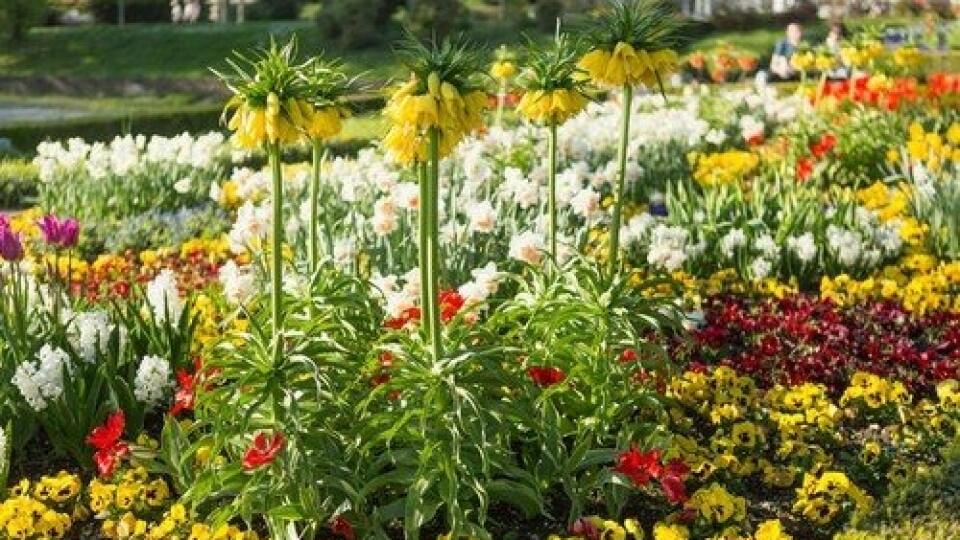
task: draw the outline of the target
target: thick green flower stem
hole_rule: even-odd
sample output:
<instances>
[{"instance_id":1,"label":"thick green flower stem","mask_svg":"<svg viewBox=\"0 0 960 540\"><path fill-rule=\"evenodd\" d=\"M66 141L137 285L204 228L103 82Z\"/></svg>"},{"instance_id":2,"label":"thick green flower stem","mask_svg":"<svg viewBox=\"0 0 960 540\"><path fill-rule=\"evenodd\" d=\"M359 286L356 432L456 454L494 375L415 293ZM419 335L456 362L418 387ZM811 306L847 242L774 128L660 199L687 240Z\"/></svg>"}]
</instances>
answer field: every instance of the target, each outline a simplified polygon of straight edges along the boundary
<instances>
[{"instance_id":1,"label":"thick green flower stem","mask_svg":"<svg viewBox=\"0 0 960 540\"><path fill-rule=\"evenodd\" d=\"M273 219L273 226L271 242L271 251L272 309L272 326L274 362L279 364L282 354L282 340L281 331L283 323L282 290L282 275L284 230L283 221L283 190L280 146L277 141L269 144L269 160L272 173L273 187L272 199Z\"/></svg>"},{"instance_id":2,"label":"thick green flower stem","mask_svg":"<svg viewBox=\"0 0 960 540\"><path fill-rule=\"evenodd\" d=\"M426 326L428 320L432 320L432 305L429 292L429 253L430 213L428 201L430 200L430 187L428 179L428 163L418 162L416 166L419 179L419 188L420 200L419 204L418 227L419 240L418 245L418 255L420 275L420 295L421 319Z\"/></svg>"},{"instance_id":3,"label":"thick green flower stem","mask_svg":"<svg viewBox=\"0 0 960 540\"><path fill-rule=\"evenodd\" d=\"M439 361L442 355L440 315L438 302L440 262L439 257L439 128L432 126L429 130L429 172L427 180L427 198L421 201L421 212L427 213L428 225L426 239L426 268L421 270L421 275L426 277L427 281L421 283L421 287L427 288L427 305L430 311L423 313L423 318L434 361Z\"/></svg>"},{"instance_id":4,"label":"thick green flower stem","mask_svg":"<svg viewBox=\"0 0 960 540\"><path fill-rule=\"evenodd\" d=\"M612 280L619 270L619 240L622 216L622 211L625 193L625 184L626 168L633 89L630 85L624 85L623 90L622 128L619 152L619 173L615 190L614 205L609 234L609 245L608 262L609 276Z\"/></svg>"},{"instance_id":5,"label":"thick green flower stem","mask_svg":"<svg viewBox=\"0 0 960 540\"><path fill-rule=\"evenodd\" d=\"M322 153L322 144L319 138L312 141L312 174L310 188L310 212L309 235L309 243L308 247L310 264L309 268L311 275L315 274L318 268L319 262L319 195L321 175L321 170L323 158Z\"/></svg>"},{"instance_id":6,"label":"thick green flower stem","mask_svg":"<svg viewBox=\"0 0 960 540\"><path fill-rule=\"evenodd\" d=\"M554 264L558 264L557 239L558 223L556 194L557 156L557 131L558 129L556 121L551 121L549 127L549 183L548 204L549 226L549 246L551 258Z\"/></svg>"},{"instance_id":7,"label":"thick green flower stem","mask_svg":"<svg viewBox=\"0 0 960 540\"><path fill-rule=\"evenodd\" d=\"M504 110L507 88L506 80L504 79L500 81L497 96L497 105L495 125L499 128L502 124L503 112Z\"/></svg>"}]
</instances>

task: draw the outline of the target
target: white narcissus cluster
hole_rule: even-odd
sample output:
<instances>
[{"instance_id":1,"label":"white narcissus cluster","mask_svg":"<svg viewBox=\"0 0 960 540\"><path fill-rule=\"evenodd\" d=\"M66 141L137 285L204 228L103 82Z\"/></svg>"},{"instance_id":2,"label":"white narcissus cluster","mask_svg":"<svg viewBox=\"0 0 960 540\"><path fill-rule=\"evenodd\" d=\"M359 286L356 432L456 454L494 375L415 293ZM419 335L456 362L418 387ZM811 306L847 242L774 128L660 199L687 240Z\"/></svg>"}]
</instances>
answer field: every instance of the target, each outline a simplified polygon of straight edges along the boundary
<instances>
[{"instance_id":1,"label":"white narcissus cluster","mask_svg":"<svg viewBox=\"0 0 960 540\"><path fill-rule=\"evenodd\" d=\"M231 251L238 254L246 252L252 247L259 247L270 229L272 222L272 215L269 205L256 205L248 200L238 210L236 219L228 234L228 238Z\"/></svg>"},{"instance_id":2,"label":"white narcissus cluster","mask_svg":"<svg viewBox=\"0 0 960 540\"><path fill-rule=\"evenodd\" d=\"M752 215L746 203L732 208L733 215L706 217L703 190L682 201L671 186L681 180L688 152L712 152L744 136L775 133L781 123L793 121L807 105L794 96L780 98L769 86L746 90L672 98L668 105L658 96L634 99L626 172L627 190L648 197L649 206L630 210L620 231L624 246L636 262L657 271L687 270L701 275L732 266L747 280L775 276L799 263L805 272L859 272L887 262L902 249L895 224L884 224L864 208L836 216L821 208L787 235L776 235L785 217L780 214ZM517 262L542 265L549 223L546 219L548 163L542 151L544 131L525 123L508 129L496 128L463 140L452 157L441 161L439 226L446 278L470 291L471 271L480 261L505 260L505 271L518 270ZM356 158L337 157L325 165L322 234L330 236L321 243L326 256L341 268L368 268L372 275L398 275L418 263L416 236L420 194L416 170L397 166L377 147L361 150ZM618 173L617 153L620 110L616 102L593 104L559 128L557 191L560 263L596 241L592 234L609 223L611 190ZM263 249L263 238L271 226L266 173L238 168L231 177L238 215L228 237L234 252ZM304 241L308 207L304 190L290 189L289 241L294 246ZM397 292L386 303L393 312L417 304L418 298ZM661 163L677 169L662 178Z\"/></svg>"},{"instance_id":3,"label":"white narcissus cluster","mask_svg":"<svg viewBox=\"0 0 960 540\"><path fill-rule=\"evenodd\" d=\"M234 305L244 305L255 293L256 276L250 268L237 265L232 259L221 267L218 275L220 283L223 288L224 295L228 302Z\"/></svg>"},{"instance_id":4,"label":"white narcissus cluster","mask_svg":"<svg viewBox=\"0 0 960 540\"><path fill-rule=\"evenodd\" d=\"M64 392L63 373L72 371L72 364L68 353L62 349L45 344L36 355L36 361L26 361L17 366L13 376L12 381L28 404L36 412L42 411L53 401L57 400Z\"/></svg>"}]
</instances>

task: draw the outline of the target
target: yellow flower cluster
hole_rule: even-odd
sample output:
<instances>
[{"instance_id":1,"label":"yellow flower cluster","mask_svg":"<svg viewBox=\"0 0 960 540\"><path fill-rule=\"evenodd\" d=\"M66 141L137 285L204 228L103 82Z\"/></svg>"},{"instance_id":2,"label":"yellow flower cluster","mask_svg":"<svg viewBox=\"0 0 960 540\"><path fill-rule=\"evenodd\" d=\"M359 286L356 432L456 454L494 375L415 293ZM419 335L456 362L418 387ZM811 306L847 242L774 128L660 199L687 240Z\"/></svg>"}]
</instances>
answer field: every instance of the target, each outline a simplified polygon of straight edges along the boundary
<instances>
[{"instance_id":1,"label":"yellow flower cluster","mask_svg":"<svg viewBox=\"0 0 960 540\"><path fill-rule=\"evenodd\" d=\"M45 476L33 483L25 479L20 481L10 489L9 498L0 503L0 539L32 540L37 539L63 538L70 529L74 521L85 517L87 513L79 501L81 485L79 476L62 471L53 476Z\"/></svg>"},{"instance_id":2,"label":"yellow flower cluster","mask_svg":"<svg viewBox=\"0 0 960 540\"><path fill-rule=\"evenodd\" d=\"M52 539L63 538L74 522L69 514L59 512L34 498L22 495L8 498L0 506L0 538L13 540Z\"/></svg>"},{"instance_id":3,"label":"yellow flower cluster","mask_svg":"<svg viewBox=\"0 0 960 540\"><path fill-rule=\"evenodd\" d=\"M951 413L955 413L960 412L960 384L955 380L950 379L939 383L936 389L936 393L939 400L940 407L944 412Z\"/></svg>"},{"instance_id":4,"label":"yellow flower cluster","mask_svg":"<svg viewBox=\"0 0 960 540\"><path fill-rule=\"evenodd\" d=\"M638 521L634 519L626 519L622 524L612 520L606 520L596 516L591 516L583 519L598 532L600 538L612 540L643 540L644 534L642 529ZM562 537L558 535L550 535L547 540L577 540L581 538L580 536L568 536Z\"/></svg>"},{"instance_id":5,"label":"yellow flower cluster","mask_svg":"<svg viewBox=\"0 0 960 540\"><path fill-rule=\"evenodd\" d=\"M240 147L254 149L265 143L275 143L288 144L296 142L305 136L314 139L330 138L340 132L343 112L340 108L333 106L317 108L306 100L293 98L282 101L276 93L270 92L267 97L265 106L259 107L254 105L242 95L237 95L228 102L227 109L234 111L228 123L228 129L235 132L234 140Z\"/></svg>"},{"instance_id":6,"label":"yellow flower cluster","mask_svg":"<svg viewBox=\"0 0 960 540\"><path fill-rule=\"evenodd\" d=\"M864 512L872 505L872 498L866 494L851 481L844 472L832 471L827 471L819 476L809 474L805 475L802 485L797 491L798 496L793 508L794 512L813 523L824 525L832 522L839 517L850 511Z\"/></svg>"},{"instance_id":7,"label":"yellow flower cluster","mask_svg":"<svg viewBox=\"0 0 960 540\"><path fill-rule=\"evenodd\" d=\"M796 70L803 72L808 71L815 67L816 63L816 57L814 53L808 50L794 53L791 57L790 60L791 67Z\"/></svg>"},{"instance_id":8,"label":"yellow flower cluster","mask_svg":"<svg viewBox=\"0 0 960 540\"><path fill-rule=\"evenodd\" d=\"M741 181L756 169L759 164L759 158L755 153L739 150L728 150L730 151L703 154L694 152L688 155L688 159L694 167L693 177L701 186L709 187L732 184Z\"/></svg>"},{"instance_id":9,"label":"yellow flower cluster","mask_svg":"<svg viewBox=\"0 0 960 540\"><path fill-rule=\"evenodd\" d=\"M517 106L517 111L529 120L546 124L559 125L563 123L572 116L580 112L586 105L588 101L584 95L576 90L562 89L554 90L533 90L525 93Z\"/></svg>"},{"instance_id":10,"label":"yellow flower cluster","mask_svg":"<svg viewBox=\"0 0 960 540\"><path fill-rule=\"evenodd\" d=\"M841 48L841 58L844 63L852 67L863 67L881 57L885 51L883 44L875 40L868 40L859 47L851 45L847 46Z\"/></svg>"},{"instance_id":11,"label":"yellow flower cluster","mask_svg":"<svg viewBox=\"0 0 960 540\"><path fill-rule=\"evenodd\" d=\"M686 506L696 511L698 515L698 522L706 523L709 528L719 531L719 538L739 538L739 525L746 519L746 500L742 497L733 495L722 485L718 483L713 483L694 492Z\"/></svg>"},{"instance_id":12,"label":"yellow flower cluster","mask_svg":"<svg viewBox=\"0 0 960 540\"><path fill-rule=\"evenodd\" d=\"M921 253L914 253L904 257L899 266L887 266L876 275L860 280L841 274L833 278L823 277L820 284L820 296L843 306L853 305L864 300L881 298L899 301L907 310L921 315L934 310L960 311L960 262L938 262L934 257Z\"/></svg>"},{"instance_id":13,"label":"yellow flower cluster","mask_svg":"<svg viewBox=\"0 0 960 540\"><path fill-rule=\"evenodd\" d=\"M876 213L881 222L887 222L901 217L908 207L909 201L909 189L905 184L895 187L888 186L880 180L871 185L856 192L856 197L859 203L866 208ZM907 239L902 230L900 235Z\"/></svg>"},{"instance_id":14,"label":"yellow flower cluster","mask_svg":"<svg viewBox=\"0 0 960 540\"><path fill-rule=\"evenodd\" d=\"M482 113L487 106L487 94L481 90L473 90L463 95L451 82L443 81L435 71L425 81L421 81L414 75L391 96L384 110L385 115L393 124L384 139L384 144L395 160L401 163L426 162L429 158L429 144L428 131L433 128L439 129L439 156L442 158L450 154L463 137L483 127ZM416 91L426 82L426 91L420 94Z\"/></svg>"},{"instance_id":15,"label":"yellow flower cluster","mask_svg":"<svg viewBox=\"0 0 960 540\"><path fill-rule=\"evenodd\" d=\"M618 87L626 85L635 86L642 83L649 87L657 87L658 79L662 80L677 70L679 65L679 57L675 51L668 49L654 51L636 50L630 43L618 42L611 51L599 47L589 52L579 61L579 67L585 71L594 82L603 85Z\"/></svg>"},{"instance_id":16,"label":"yellow flower cluster","mask_svg":"<svg viewBox=\"0 0 960 540\"><path fill-rule=\"evenodd\" d=\"M622 524L612 520L608 520L595 516L583 518L600 534L596 537L606 540L642 540L646 537L638 521L634 519L625 519ZM768 520L758 526L753 536L741 536L736 528L730 528L714 537L718 540L792 540L791 536L785 533L782 525L779 520ZM691 540L691 533L688 527L677 523L656 522L652 530L652 540ZM550 535L547 540L582 540L584 536L572 536ZM718 492L703 495L701 499L705 500L722 495ZM736 507L739 498L728 495ZM725 504L726 500L717 500L721 504ZM446 540L446 536L442 536L437 540Z\"/></svg>"},{"instance_id":17,"label":"yellow flower cluster","mask_svg":"<svg viewBox=\"0 0 960 540\"><path fill-rule=\"evenodd\" d=\"M904 406L909 404L911 397L905 385L899 381L891 381L873 374L864 372L858 372L852 377L850 386L846 389L841 398L840 403L842 407L850 407L863 408L871 410L879 409L888 405L899 406Z\"/></svg>"},{"instance_id":18,"label":"yellow flower cluster","mask_svg":"<svg viewBox=\"0 0 960 540\"><path fill-rule=\"evenodd\" d=\"M495 79L502 83L516 75L517 71L516 65L512 62L508 60L500 60L502 61L497 61L492 64L490 70L490 75Z\"/></svg>"},{"instance_id":19,"label":"yellow flower cluster","mask_svg":"<svg viewBox=\"0 0 960 540\"><path fill-rule=\"evenodd\" d=\"M115 481L105 482L99 479L92 480L88 487L89 502L91 511L100 516L124 514L129 511L137 512L152 511L163 507L170 496L170 491L166 481L158 477L150 480L147 470L141 466L124 471ZM112 531L118 526L117 522L109 519L104 522L103 527L105 531Z\"/></svg>"},{"instance_id":20,"label":"yellow flower cluster","mask_svg":"<svg viewBox=\"0 0 960 540\"><path fill-rule=\"evenodd\" d=\"M909 128L909 138L905 147L906 153L914 163L921 163L930 171L939 171L946 162L960 163L960 123L955 122L942 134L935 132L926 132L921 124L914 122ZM889 152L888 158L898 156L899 152L892 148Z\"/></svg>"},{"instance_id":21,"label":"yellow flower cluster","mask_svg":"<svg viewBox=\"0 0 960 540\"><path fill-rule=\"evenodd\" d=\"M897 48L893 53L893 60L896 65L905 68L911 69L920 66L923 62L923 56L920 50L914 46L903 46Z\"/></svg>"}]
</instances>

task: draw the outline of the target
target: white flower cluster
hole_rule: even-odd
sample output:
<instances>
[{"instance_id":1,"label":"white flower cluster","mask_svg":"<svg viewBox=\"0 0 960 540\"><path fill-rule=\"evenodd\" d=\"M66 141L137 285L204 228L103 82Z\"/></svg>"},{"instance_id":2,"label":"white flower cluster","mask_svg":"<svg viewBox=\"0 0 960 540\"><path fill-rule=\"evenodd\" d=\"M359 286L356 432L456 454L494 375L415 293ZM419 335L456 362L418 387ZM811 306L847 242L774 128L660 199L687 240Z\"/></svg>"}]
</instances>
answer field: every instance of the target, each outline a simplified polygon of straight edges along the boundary
<instances>
[{"instance_id":1,"label":"white flower cluster","mask_svg":"<svg viewBox=\"0 0 960 540\"><path fill-rule=\"evenodd\" d=\"M228 302L235 305L243 305L253 296L255 287L256 277L252 270L248 267L240 267L232 259L221 267L219 273L219 280L223 288L224 294Z\"/></svg>"},{"instance_id":2,"label":"white flower cluster","mask_svg":"<svg viewBox=\"0 0 960 540\"><path fill-rule=\"evenodd\" d=\"M149 355L143 357L137 371L134 382L134 395L139 401L151 406L156 406L161 402L173 385L171 366L168 361L158 356Z\"/></svg>"},{"instance_id":3,"label":"white flower cluster","mask_svg":"<svg viewBox=\"0 0 960 540\"><path fill-rule=\"evenodd\" d=\"M184 307L184 303L179 294L176 275L171 269L162 269L157 276L146 285L146 298L149 305L157 322L169 322L174 325L178 324Z\"/></svg>"},{"instance_id":4,"label":"white flower cluster","mask_svg":"<svg viewBox=\"0 0 960 540\"><path fill-rule=\"evenodd\" d=\"M463 298L467 306L486 301L490 295L496 293L499 287L499 274L495 262L490 262L483 267L471 270L472 280L462 285L458 288L458 292Z\"/></svg>"},{"instance_id":5,"label":"white flower cluster","mask_svg":"<svg viewBox=\"0 0 960 540\"><path fill-rule=\"evenodd\" d=\"M96 142L90 143L78 138L69 139L66 143L45 142L39 143L34 161L38 168L41 181L51 182L78 172L84 173L95 179L139 173L151 166L186 166L198 169L210 169L227 153L224 136L216 131L194 137L187 133L173 137L153 136L149 138L142 135L135 136L118 136L108 143Z\"/></svg>"},{"instance_id":6,"label":"white flower cluster","mask_svg":"<svg viewBox=\"0 0 960 540\"><path fill-rule=\"evenodd\" d=\"M65 371L69 373L73 367L69 356L64 350L48 345L43 346L36 356L37 360L24 362L17 367L13 376L12 381L32 409L37 412L44 410L51 402L56 400L63 394L64 388L63 376Z\"/></svg>"},{"instance_id":7,"label":"white flower cluster","mask_svg":"<svg viewBox=\"0 0 960 540\"><path fill-rule=\"evenodd\" d=\"M687 259L689 234L687 230L681 227L671 226L660 224L653 229L650 236L650 244L648 252L647 261L651 266L671 272L680 268Z\"/></svg>"},{"instance_id":8,"label":"white flower cluster","mask_svg":"<svg viewBox=\"0 0 960 540\"><path fill-rule=\"evenodd\" d=\"M250 248L261 245L262 239L269 233L272 223L272 215L270 206L266 204L255 205L252 201L246 201L238 210L237 217L228 235L228 239L231 251L238 254L247 252Z\"/></svg>"},{"instance_id":9,"label":"white flower cluster","mask_svg":"<svg viewBox=\"0 0 960 540\"><path fill-rule=\"evenodd\" d=\"M107 312L99 309L85 312L75 313L67 312L64 317L70 321L68 329L72 344L85 362L92 363L96 360L97 355L102 352L108 341L114 327Z\"/></svg>"}]
</instances>

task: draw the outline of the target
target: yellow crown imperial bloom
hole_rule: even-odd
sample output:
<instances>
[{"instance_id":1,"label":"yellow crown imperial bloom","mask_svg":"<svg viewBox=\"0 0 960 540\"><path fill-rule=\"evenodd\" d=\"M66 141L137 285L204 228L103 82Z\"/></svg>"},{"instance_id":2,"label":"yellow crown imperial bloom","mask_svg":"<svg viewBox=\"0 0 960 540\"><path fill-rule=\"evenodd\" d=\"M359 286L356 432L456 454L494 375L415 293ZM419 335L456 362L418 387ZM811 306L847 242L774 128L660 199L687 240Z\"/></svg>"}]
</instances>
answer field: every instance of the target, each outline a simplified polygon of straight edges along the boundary
<instances>
[{"instance_id":1,"label":"yellow crown imperial bloom","mask_svg":"<svg viewBox=\"0 0 960 540\"><path fill-rule=\"evenodd\" d=\"M517 73L517 69L514 63L509 61L499 61L492 64L490 71L491 76L500 81L505 81L513 77Z\"/></svg>"},{"instance_id":2,"label":"yellow crown imperial bloom","mask_svg":"<svg viewBox=\"0 0 960 540\"><path fill-rule=\"evenodd\" d=\"M578 92L565 89L559 89L551 91L535 90L525 93L517 107L518 112L531 121L546 123L561 124L584 108L587 102L587 98Z\"/></svg>"},{"instance_id":3,"label":"yellow crown imperial bloom","mask_svg":"<svg viewBox=\"0 0 960 540\"><path fill-rule=\"evenodd\" d=\"M427 88L429 94L435 97L439 97L440 90L441 84L441 80L437 72L431 72L427 78Z\"/></svg>"},{"instance_id":4,"label":"yellow crown imperial bloom","mask_svg":"<svg viewBox=\"0 0 960 540\"><path fill-rule=\"evenodd\" d=\"M320 108L312 111L309 123L306 128L306 132L312 139L327 139L335 136L341 132L342 128L342 114L338 107L331 106Z\"/></svg>"},{"instance_id":5,"label":"yellow crown imperial bloom","mask_svg":"<svg viewBox=\"0 0 960 540\"><path fill-rule=\"evenodd\" d=\"M790 63L793 68L799 71L806 71L814 67L815 61L815 57L812 52L800 52L795 54L790 58Z\"/></svg>"},{"instance_id":6,"label":"yellow crown imperial bloom","mask_svg":"<svg viewBox=\"0 0 960 540\"><path fill-rule=\"evenodd\" d=\"M841 61L846 64L852 67L861 67L865 62L865 58L863 53L855 47L849 46L851 47L843 47L840 52Z\"/></svg>"}]
</instances>

